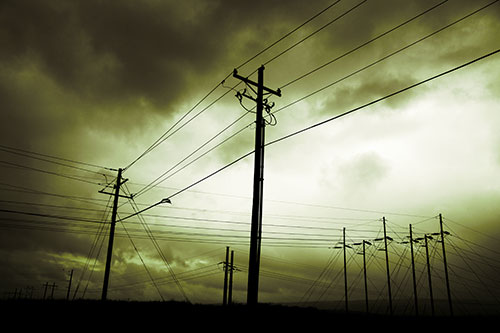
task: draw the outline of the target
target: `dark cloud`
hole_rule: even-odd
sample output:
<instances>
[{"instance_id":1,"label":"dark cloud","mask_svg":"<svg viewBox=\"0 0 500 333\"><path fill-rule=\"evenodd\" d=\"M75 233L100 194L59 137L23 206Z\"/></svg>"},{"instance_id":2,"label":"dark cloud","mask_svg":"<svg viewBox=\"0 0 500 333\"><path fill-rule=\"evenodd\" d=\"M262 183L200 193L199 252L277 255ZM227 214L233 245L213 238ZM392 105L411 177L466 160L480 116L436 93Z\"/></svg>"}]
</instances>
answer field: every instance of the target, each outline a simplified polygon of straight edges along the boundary
<instances>
[{"instance_id":1,"label":"dark cloud","mask_svg":"<svg viewBox=\"0 0 500 333\"><path fill-rule=\"evenodd\" d=\"M50 1L6 0L0 4L0 104L2 118L0 140L2 144L95 162L104 161L115 164L128 162L129 149L143 150L176 119L232 70L332 2L328 1L189 1L129 0ZM328 90L319 99L318 115L341 112L380 97L413 83L427 73L482 53L485 44L494 45L496 35L487 28L497 26L498 11L489 11L474 29L468 24L456 31L469 37L443 38L386 65L377 66ZM367 2L347 16L266 66L266 81L274 88L354 47L432 5L438 1L412 1L403 3L395 0ZM2 251L1 273L5 279L3 289L11 289L28 281L66 281L68 268L81 269L93 240L89 235L31 230L11 230L4 228L1 235ZM401 41L413 40L472 9L471 1L450 1L427 17L392 36L372 45L296 84L277 101L283 105L347 74L397 48ZM392 171L384 157L375 152L357 155L334 167L338 186L352 189L352 193L377 187ZM76 185L65 179L58 181L22 170L3 168L2 182L44 191L97 197L96 186ZM241 68L243 76L359 1L342 1L319 18L266 53ZM148 279L129 242L121 232L115 252L117 284L132 285L138 276ZM162 242L162 250L178 270L202 268L202 262L192 263L184 258L200 254L201 245L190 242L187 246ZM218 165L232 160L253 149L253 127L215 152ZM103 207L76 200L30 195L5 189L3 199L72 206L76 208ZM188 283L192 293L204 294L207 302L219 296L221 279L215 278ZM146 261L151 263L153 276L165 276L165 270L155 249L137 243ZM237 99L225 103L217 115L227 123L241 114ZM117 297L126 298L132 294L147 298L157 297L150 284L146 283L136 290L126 288L117 292ZM93 291L101 288L104 244L92 282ZM197 126L193 133L208 140L216 126L209 122ZM384 104L396 109L408 102L417 94L412 92L388 101ZM271 297L278 293L276 281L267 281L263 289ZM68 212L32 206L31 212L61 214ZM283 112L275 131L290 132ZM90 176L84 172L55 167L56 172ZM172 284L162 286L174 298L179 295ZM283 272L305 276L307 272L288 267ZM18 160L26 166L48 167L39 162ZM163 159L172 159L172 148L182 146L172 143ZM283 293L292 293L294 286L290 281L282 288ZM251 121L251 115L234 127L238 129ZM493 222L495 211L484 217L488 224ZM145 179L156 177L142 170L138 173ZM86 212L84 216L97 219L103 216ZM183 148L197 143L190 137ZM245 289L242 283L236 287L241 295ZM421 56L426 52L435 57L430 60ZM9 155L1 155L5 159L18 162ZM491 83L492 93L499 84ZM97 182L110 181L99 176ZM209 262L223 260L222 256ZM294 163L286 163L286 170Z\"/></svg>"}]
</instances>

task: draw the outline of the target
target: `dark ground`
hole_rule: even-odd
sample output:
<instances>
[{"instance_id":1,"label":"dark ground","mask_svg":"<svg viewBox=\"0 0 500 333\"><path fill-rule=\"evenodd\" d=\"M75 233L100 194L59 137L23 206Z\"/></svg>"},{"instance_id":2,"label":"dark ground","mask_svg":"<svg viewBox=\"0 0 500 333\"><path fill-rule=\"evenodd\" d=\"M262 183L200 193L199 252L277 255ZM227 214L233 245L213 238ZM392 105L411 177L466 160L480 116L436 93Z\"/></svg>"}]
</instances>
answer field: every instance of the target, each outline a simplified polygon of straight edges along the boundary
<instances>
[{"instance_id":1,"label":"dark ground","mask_svg":"<svg viewBox=\"0 0 500 333\"><path fill-rule=\"evenodd\" d=\"M357 332L361 329L389 330L400 331L440 328L452 329L469 327L489 329L490 322L497 325L499 317L484 316L438 317L407 317L382 315L348 314L310 308L264 304L252 308L244 305L234 305L227 307L216 305L204 305L179 302L157 302L97 301L73 301L69 302L60 300L49 301L35 300L0 300L2 322L5 327L47 329L62 331L82 330L86 328L100 331L110 329L114 332L118 330L152 329L166 332L205 329L237 330L257 328L261 331L290 329L311 332L326 329L330 331L340 330Z\"/></svg>"}]
</instances>

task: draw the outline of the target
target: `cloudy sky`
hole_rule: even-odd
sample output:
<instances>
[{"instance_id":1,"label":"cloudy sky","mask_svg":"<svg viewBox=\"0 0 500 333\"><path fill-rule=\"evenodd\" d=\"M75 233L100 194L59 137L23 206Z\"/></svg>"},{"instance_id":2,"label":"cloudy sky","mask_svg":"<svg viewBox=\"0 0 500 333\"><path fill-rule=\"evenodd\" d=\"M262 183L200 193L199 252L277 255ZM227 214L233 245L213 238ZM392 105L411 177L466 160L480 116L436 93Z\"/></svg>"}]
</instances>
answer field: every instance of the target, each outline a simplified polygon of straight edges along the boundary
<instances>
[{"instance_id":1,"label":"cloudy sky","mask_svg":"<svg viewBox=\"0 0 500 333\"><path fill-rule=\"evenodd\" d=\"M0 4L1 206L0 265L3 297L33 285L36 297L43 297L43 283L57 283L56 297L65 297L70 271L74 269L73 292L78 285L77 297L100 298L110 215L110 196L97 191L111 191L117 168L125 168L123 195L135 194L134 205L122 197L118 212L120 219L172 195L172 205L163 204L118 224L109 294L110 299L188 299L193 302L219 302L222 296L222 265L227 245L236 253L235 300L245 303L253 168L252 154L183 192L185 188L253 150L254 128L253 100L235 98L246 87L231 75L233 69L255 80L257 67L265 65L265 86L282 91L282 97L268 96L276 121L265 127L268 143L488 54L499 49L500 5L497 1L434 0L248 1L203 0L51 1L6 0ZM392 234L393 278L402 298L408 297L408 247L395 241L406 239L410 223L418 236L439 231L440 212L450 233L450 262L457 265L451 280L458 286L470 278L458 263L466 258L455 255L465 248L485 260L491 256L500 237L497 222L500 215L500 113L500 56L495 54L447 75L267 147L265 153L264 218L260 300L278 302L341 300L344 283L335 274L343 269L337 246L345 226L349 244L380 237L383 216ZM385 297L383 253L371 251L372 297ZM354 248L348 256L352 299L362 298L361 259ZM433 242L437 288L443 285L441 253ZM424 273L424 259L419 257L419 274ZM153 240L146 234L144 223L152 230ZM456 287L455 297L466 297Z\"/></svg>"}]
</instances>

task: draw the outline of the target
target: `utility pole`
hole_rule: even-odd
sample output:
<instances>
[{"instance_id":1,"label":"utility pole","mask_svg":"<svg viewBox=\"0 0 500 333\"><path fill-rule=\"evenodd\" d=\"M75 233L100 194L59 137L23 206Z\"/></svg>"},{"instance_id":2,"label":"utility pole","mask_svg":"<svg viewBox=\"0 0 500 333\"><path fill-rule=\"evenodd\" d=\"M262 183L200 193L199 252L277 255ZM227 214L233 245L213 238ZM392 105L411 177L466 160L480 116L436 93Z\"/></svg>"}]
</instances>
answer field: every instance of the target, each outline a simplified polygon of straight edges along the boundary
<instances>
[{"instance_id":1,"label":"utility pole","mask_svg":"<svg viewBox=\"0 0 500 333\"><path fill-rule=\"evenodd\" d=\"M440 228L441 243L442 245L443 259L445 275L447 291L448 301L449 305L450 315L453 316L453 310L451 296L449 278L448 273L448 269L446 255L444 238L444 234L448 234L449 233L443 231L443 225L442 214L439 214Z\"/></svg>"},{"instance_id":2,"label":"utility pole","mask_svg":"<svg viewBox=\"0 0 500 333\"><path fill-rule=\"evenodd\" d=\"M53 284L50 286L52 290L51 291L51 299L54 299L54 292L57 287L57 286L54 281Z\"/></svg>"},{"instance_id":3,"label":"utility pole","mask_svg":"<svg viewBox=\"0 0 500 333\"><path fill-rule=\"evenodd\" d=\"M413 278L413 289L414 293L415 311L416 316L419 316L418 305L417 289L416 282L416 278L415 267L414 256L413 241L414 243L412 232L412 226L410 223L409 227L409 231L410 235L409 237L411 254L412 274Z\"/></svg>"},{"instance_id":4,"label":"utility pole","mask_svg":"<svg viewBox=\"0 0 500 333\"><path fill-rule=\"evenodd\" d=\"M427 235L424 235L425 245L426 255L427 269L428 275L429 291L431 307L431 313L433 317L435 314L434 302L433 295L432 285L431 274L431 269L429 257L428 244L428 239L432 239L432 237Z\"/></svg>"},{"instance_id":5,"label":"utility pole","mask_svg":"<svg viewBox=\"0 0 500 333\"><path fill-rule=\"evenodd\" d=\"M73 273L73 268L70 273L69 283L68 286L66 300L69 300L70 293L72 281Z\"/></svg>"},{"instance_id":6,"label":"utility pole","mask_svg":"<svg viewBox=\"0 0 500 333\"><path fill-rule=\"evenodd\" d=\"M234 250L231 250L230 269L229 283L228 298L228 305L231 305L232 303L232 295L233 281L234 263Z\"/></svg>"},{"instance_id":7,"label":"utility pole","mask_svg":"<svg viewBox=\"0 0 500 333\"><path fill-rule=\"evenodd\" d=\"M44 290L43 299L44 300L46 299L46 295L48 287L48 282L47 282L42 286L44 286Z\"/></svg>"},{"instance_id":8,"label":"utility pole","mask_svg":"<svg viewBox=\"0 0 500 333\"><path fill-rule=\"evenodd\" d=\"M390 315L393 315L392 298L392 297L390 278L389 260L388 253L387 239L386 228L386 220L384 216L383 218L383 227L384 235L385 251L386 261L387 279L388 291L389 303L389 307Z\"/></svg>"},{"instance_id":9,"label":"utility pole","mask_svg":"<svg viewBox=\"0 0 500 333\"><path fill-rule=\"evenodd\" d=\"M365 307L367 315L369 312L368 289L367 286L367 279L366 260L366 254L365 256L366 250L366 244L371 245L371 243L367 241L363 240L362 244L363 246L363 263L364 279L365 299Z\"/></svg>"},{"instance_id":10,"label":"utility pole","mask_svg":"<svg viewBox=\"0 0 500 333\"><path fill-rule=\"evenodd\" d=\"M348 312L348 293L347 276L347 272L346 253L346 244L345 233L346 229L344 226L343 231L343 249L344 269L344 282L345 302L345 310L347 314Z\"/></svg>"},{"instance_id":11,"label":"utility pole","mask_svg":"<svg viewBox=\"0 0 500 333\"><path fill-rule=\"evenodd\" d=\"M130 198L130 197L120 195L120 187L129 179L124 179L122 182L122 170L123 169L119 168L117 178L116 185L114 185L115 192L113 193L104 192L103 190L99 191L101 193L110 195L114 195L114 199L110 229L109 240L107 254L104 279L101 300L105 301L107 298L107 294L109 281L110 271L112 256L114 237L116 222L118 203L119 197L123 197Z\"/></svg>"},{"instance_id":12,"label":"utility pole","mask_svg":"<svg viewBox=\"0 0 500 333\"><path fill-rule=\"evenodd\" d=\"M244 96L253 100L256 102L256 124L255 141L253 193L252 213L250 243L249 266L248 276L247 305L256 305L258 302L259 277L262 225L263 192L264 160L265 130L265 120L263 116L264 104L264 92L278 96L282 96L280 90L275 91L264 86L264 65L258 69L258 83L247 78L240 76L235 68L232 76L242 81L247 85L257 87L257 94L256 99L244 94ZM265 109L271 109L267 104Z\"/></svg>"},{"instance_id":13,"label":"utility pole","mask_svg":"<svg viewBox=\"0 0 500 333\"><path fill-rule=\"evenodd\" d=\"M229 247L226 247L226 253L224 265L223 264L224 270L224 278L223 297L223 306L226 306L227 304L227 299L228 283L228 279L229 259Z\"/></svg>"}]
</instances>

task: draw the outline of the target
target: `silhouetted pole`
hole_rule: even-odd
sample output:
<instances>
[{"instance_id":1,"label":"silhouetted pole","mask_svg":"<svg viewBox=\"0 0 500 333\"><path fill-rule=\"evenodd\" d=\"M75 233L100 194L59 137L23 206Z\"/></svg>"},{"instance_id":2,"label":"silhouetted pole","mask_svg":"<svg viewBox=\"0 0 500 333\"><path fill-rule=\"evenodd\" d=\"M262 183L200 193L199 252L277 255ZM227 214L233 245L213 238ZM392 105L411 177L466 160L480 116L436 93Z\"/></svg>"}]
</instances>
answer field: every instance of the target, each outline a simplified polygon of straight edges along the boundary
<instances>
[{"instance_id":1,"label":"silhouetted pole","mask_svg":"<svg viewBox=\"0 0 500 333\"><path fill-rule=\"evenodd\" d=\"M428 277L429 288L429 292L431 307L431 313L433 317L435 314L434 304L433 293L431 275L431 269L429 256L428 245L428 239L432 237L425 235L424 235L425 244L426 256L427 267Z\"/></svg>"},{"instance_id":2,"label":"silhouetted pole","mask_svg":"<svg viewBox=\"0 0 500 333\"><path fill-rule=\"evenodd\" d=\"M69 283L68 286L66 300L69 300L70 293L72 281L73 273L73 268L70 273Z\"/></svg>"},{"instance_id":3,"label":"silhouetted pole","mask_svg":"<svg viewBox=\"0 0 500 333\"><path fill-rule=\"evenodd\" d=\"M42 286L44 286L44 290L43 299L44 300L46 299L46 295L48 287L48 282L47 282Z\"/></svg>"},{"instance_id":4,"label":"silhouetted pole","mask_svg":"<svg viewBox=\"0 0 500 333\"><path fill-rule=\"evenodd\" d=\"M444 236L445 232L443 230L443 225L442 214L439 214L440 226L440 232L442 248L443 255L443 259L445 275L447 291L448 301L449 305L450 315L453 316L453 310L452 303L449 280L447 263L445 247Z\"/></svg>"},{"instance_id":5,"label":"silhouetted pole","mask_svg":"<svg viewBox=\"0 0 500 333\"><path fill-rule=\"evenodd\" d=\"M229 247L226 247L226 253L224 265L224 278L223 297L223 306L226 306L227 304L228 279L229 261Z\"/></svg>"},{"instance_id":6,"label":"silhouetted pole","mask_svg":"<svg viewBox=\"0 0 500 333\"><path fill-rule=\"evenodd\" d=\"M256 305L258 301L259 276L261 243L262 225L263 190L264 162L265 130L265 120L263 116L264 102L264 91L281 97L281 92L272 90L264 86L264 65L258 69L258 83L237 74L236 68L232 76L243 81L248 85L257 86L257 97L253 99L256 103L256 122L254 164L253 193L250 248L248 278L247 301L247 305Z\"/></svg>"},{"instance_id":7,"label":"silhouetted pole","mask_svg":"<svg viewBox=\"0 0 500 333\"><path fill-rule=\"evenodd\" d=\"M57 286L54 281L52 285L51 286L51 290L52 288L51 293L51 299L54 299L54 292L57 287Z\"/></svg>"},{"instance_id":8,"label":"silhouetted pole","mask_svg":"<svg viewBox=\"0 0 500 333\"><path fill-rule=\"evenodd\" d=\"M419 315L418 306L418 302L417 289L416 280L415 265L414 258L413 239L412 230L412 226L411 224L409 225L410 239L411 261L412 266L413 286L414 295L415 309L415 313L417 317Z\"/></svg>"},{"instance_id":9,"label":"silhouetted pole","mask_svg":"<svg viewBox=\"0 0 500 333\"><path fill-rule=\"evenodd\" d=\"M347 276L347 272L346 253L346 243L345 234L346 228L343 228L343 249L344 269L344 281L345 301L345 311L348 312L348 295Z\"/></svg>"},{"instance_id":10,"label":"silhouetted pole","mask_svg":"<svg viewBox=\"0 0 500 333\"><path fill-rule=\"evenodd\" d=\"M365 252L366 254L366 249L365 244L371 245L372 244L366 241L364 239L362 244L363 248L363 263L364 281L365 301L365 307L367 315L369 312L369 310L368 291L367 286L367 278L366 261L366 257Z\"/></svg>"},{"instance_id":11,"label":"silhouetted pole","mask_svg":"<svg viewBox=\"0 0 500 333\"><path fill-rule=\"evenodd\" d=\"M103 301L107 299L107 295L109 280L110 270L112 258L112 254L114 238L115 229L117 212L118 202L120 187L124 182L121 181L122 177L122 169L119 167L117 179L115 187L114 199L110 229L109 240L107 254L104 279L102 293L102 299Z\"/></svg>"},{"instance_id":12,"label":"silhouetted pole","mask_svg":"<svg viewBox=\"0 0 500 333\"><path fill-rule=\"evenodd\" d=\"M228 305L231 305L232 303L232 295L233 281L234 263L234 252L232 249L231 253L230 266L229 281L228 300Z\"/></svg>"},{"instance_id":13,"label":"silhouetted pole","mask_svg":"<svg viewBox=\"0 0 500 333\"><path fill-rule=\"evenodd\" d=\"M389 258L388 255L387 235L386 232L386 220L384 216L383 218L383 228L384 234L385 252L386 260L387 280L388 289L389 305L389 309L391 316L393 313L392 300L392 296L390 278Z\"/></svg>"}]
</instances>

